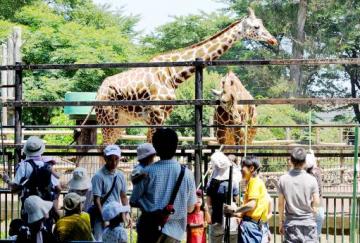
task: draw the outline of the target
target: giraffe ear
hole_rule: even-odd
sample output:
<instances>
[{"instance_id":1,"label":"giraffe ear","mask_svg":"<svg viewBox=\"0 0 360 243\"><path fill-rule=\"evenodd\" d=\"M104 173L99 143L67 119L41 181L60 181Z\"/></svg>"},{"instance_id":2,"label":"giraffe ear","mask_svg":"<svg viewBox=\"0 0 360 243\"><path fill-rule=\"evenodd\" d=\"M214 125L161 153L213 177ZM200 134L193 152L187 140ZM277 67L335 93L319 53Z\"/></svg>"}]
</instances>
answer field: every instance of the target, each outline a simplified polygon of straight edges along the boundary
<instances>
[{"instance_id":1,"label":"giraffe ear","mask_svg":"<svg viewBox=\"0 0 360 243\"><path fill-rule=\"evenodd\" d=\"M250 7L248 7L248 16L251 17L255 17L255 15L254 10Z\"/></svg>"},{"instance_id":2,"label":"giraffe ear","mask_svg":"<svg viewBox=\"0 0 360 243\"><path fill-rule=\"evenodd\" d=\"M214 96L220 96L222 92L222 91L217 90L213 89L211 91Z\"/></svg>"}]
</instances>

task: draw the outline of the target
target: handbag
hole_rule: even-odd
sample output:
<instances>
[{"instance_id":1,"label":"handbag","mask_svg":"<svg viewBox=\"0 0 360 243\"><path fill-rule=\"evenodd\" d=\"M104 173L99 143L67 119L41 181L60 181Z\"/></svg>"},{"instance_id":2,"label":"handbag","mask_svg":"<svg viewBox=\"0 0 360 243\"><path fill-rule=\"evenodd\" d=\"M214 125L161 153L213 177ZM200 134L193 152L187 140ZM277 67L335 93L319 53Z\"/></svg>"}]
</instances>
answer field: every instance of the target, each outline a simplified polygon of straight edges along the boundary
<instances>
[{"instance_id":1,"label":"handbag","mask_svg":"<svg viewBox=\"0 0 360 243\"><path fill-rule=\"evenodd\" d=\"M169 201L167 205L162 209L160 209L150 212L143 211L140 217L139 224L139 226L144 225L144 227L154 226L161 230L166 223L169 219L170 215L175 214L174 203L178 192L185 173L185 166L181 166L181 170L180 173L173 190Z\"/></svg>"},{"instance_id":2,"label":"handbag","mask_svg":"<svg viewBox=\"0 0 360 243\"><path fill-rule=\"evenodd\" d=\"M91 205L87 211L88 215L89 213L91 226L93 229L93 227L95 224L96 219L102 218L102 214L101 213L98 209L98 208L94 203L92 206ZM113 190L115 186L117 177L116 175L113 180L113 181L112 185L110 189L103 198L100 199L101 206L102 205L103 205L109 197Z\"/></svg>"}]
</instances>

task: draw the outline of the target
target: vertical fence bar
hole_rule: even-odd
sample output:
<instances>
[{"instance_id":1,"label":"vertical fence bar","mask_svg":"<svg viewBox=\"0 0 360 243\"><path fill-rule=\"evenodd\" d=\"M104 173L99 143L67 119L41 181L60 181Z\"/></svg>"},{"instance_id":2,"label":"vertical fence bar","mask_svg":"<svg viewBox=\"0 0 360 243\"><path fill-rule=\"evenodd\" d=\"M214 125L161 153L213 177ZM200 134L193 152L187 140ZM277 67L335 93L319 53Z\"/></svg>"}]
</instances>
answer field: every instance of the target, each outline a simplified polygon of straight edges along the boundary
<instances>
[{"instance_id":1,"label":"vertical fence bar","mask_svg":"<svg viewBox=\"0 0 360 243\"><path fill-rule=\"evenodd\" d=\"M273 219L274 231L274 235L273 233L274 241L273 239L274 243L276 243L277 242L276 237L278 230L277 232L276 223L277 225L276 218L276 197L274 197L273 200Z\"/></svg>"},{"instance_id":2,"label":"vertical fence bar","mask_svg":"<svg viewBox=\"0 0 360 243\"><path fill-rule=\"evenodd\" d=\"M336 220L337 208L336 210L337 205L336 202L337 204L337 199L335 196L334 201L334 210L333 214L334 228L334 241L332 242L336 243L336 238L337 234L336 229L337 231L337 226L336 222L337 224Z\"/></svg>"},{"instance_id":3,"label":"vertical fence bar","mask_svg":"<svg viewBox=\"0 0 360 243\"><path fill-rule=\"evenodd\" d=\"M19 145L21 144L22 134L22 107L20 106L15 106L15 130L14 128L15 134L15 145L16 143L15 152L15 164L19 163L21 159L21 148ZM15 101L21 101L22 99L22 72L21 63L17 62L16 65L17 67L15 73Z\"/></svg>"},{"instance_id":4,"label":"vertical fence bar","mask_svg":"<svg viewBox=\"0 0 360 243\"><path fill-rule=\"evenodd\" d=\"M358 149L359 143L358 145L359 133L359 129L357 125L355 128L355 133L354 152L354 160L353 171L354 169L353 176L353 192L352 199L351 218L351 228L350 233L351 239L351 243L355 243L356 229L356 218L357 194L357 173L358 153Z\"/></svg>"},{"instance_id":5,"label":"vertical fence bar","mask_svg":"<svg viewBox=\"0 0 360 243\"><path fill-rule=\"evenodd\" d=\"M198 186L201 180L201 172L202 150L202 131L203 109L202 105L195 105L195 146L196 144L195 153L195 178L196 186ZM203 63L201 58L196 58L195 63L195 100L201 100L203 96Z\"/></svg>"},{"instance_id":6,"label":"vertical fence bar","mask_svg":"<svg viewBox=\"0 0 360 243\"><path fill-rule=\"evenodd\" d=\"M6 192L4 193L5 197L5 213L4 211L5 219L5 230L4 228L5 238L9 237L8 236L7 234L8 232L8 204L7 206L8 202L8 193Z\"/></svg>"},{"instance_id":7,"label":"vertical fence bar","mask_svg":"<svg viewBox=\"0 0 360 243\"><path fill-rule=\"evenodd\" d=\"M328 243L329 239L329 198L326 198L326 240Z\"/></svg>"},{"instance_id":8,"label":"vertical fence bar","mask_svg":"<svg viewBox=\"0 0 360 243\"><path fill-rule=\"evenodd\" d=\"M341 242L344 243L344 233L345 235L344 228L344 198L342 198L341 201Z\"/></svg>"}]
</instances>

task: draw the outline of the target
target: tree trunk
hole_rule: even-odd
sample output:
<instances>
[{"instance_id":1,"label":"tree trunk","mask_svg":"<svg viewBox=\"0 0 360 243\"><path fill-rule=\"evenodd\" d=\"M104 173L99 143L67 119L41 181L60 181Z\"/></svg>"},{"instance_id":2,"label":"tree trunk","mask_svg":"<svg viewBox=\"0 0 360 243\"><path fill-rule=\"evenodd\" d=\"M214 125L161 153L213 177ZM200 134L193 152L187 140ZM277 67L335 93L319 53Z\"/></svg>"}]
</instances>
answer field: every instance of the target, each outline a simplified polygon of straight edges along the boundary
<instances>
[{"instance_id":1,"label":"tree trunk","mask_svg":"<svg viewBox=\"0 0 360 243\"><path fill-rule=\"evenodd\" d=\"M293 38L292 53L292 58L299 59L303 58L304 50L305 35L304 28L306 19L307 7L307 0L300 0L298 12L296 20L296 26L294 32ZM303 92L302 93L303 80L302 69L301 65L290 65L290 85L291 89L289 95L295 97L302 96Z\"/></svg>"}]
</instances>

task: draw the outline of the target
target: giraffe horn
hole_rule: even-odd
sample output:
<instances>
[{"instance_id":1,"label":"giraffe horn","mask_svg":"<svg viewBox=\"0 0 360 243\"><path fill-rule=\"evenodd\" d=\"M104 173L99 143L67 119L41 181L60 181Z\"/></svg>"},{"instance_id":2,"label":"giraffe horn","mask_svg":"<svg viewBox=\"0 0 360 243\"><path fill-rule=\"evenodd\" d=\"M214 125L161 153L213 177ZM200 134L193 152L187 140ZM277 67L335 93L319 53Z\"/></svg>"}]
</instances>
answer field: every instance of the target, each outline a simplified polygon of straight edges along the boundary
<instances>
[{"instance_id":1,"label":"giraffe horn","mask_svg":"<svg viewBox=\"0 0 360 243\"><path fill-rule=\"evenodd\" d=\"M255 17L255 15L254 10L250 7L248 7L248 16L251 17Z\"/></svg>"}]
</instances>

